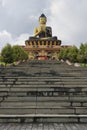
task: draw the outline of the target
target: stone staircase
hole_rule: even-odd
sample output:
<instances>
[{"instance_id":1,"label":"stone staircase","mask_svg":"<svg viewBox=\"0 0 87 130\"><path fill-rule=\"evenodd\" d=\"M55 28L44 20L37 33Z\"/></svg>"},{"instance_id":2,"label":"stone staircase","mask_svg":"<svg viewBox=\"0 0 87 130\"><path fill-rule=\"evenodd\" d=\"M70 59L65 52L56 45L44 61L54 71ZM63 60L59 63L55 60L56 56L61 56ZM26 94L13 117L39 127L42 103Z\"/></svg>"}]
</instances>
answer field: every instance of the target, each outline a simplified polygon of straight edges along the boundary
<instances>
[{"instance_id":1,"label":"stone staircase","mask_svg":"<svg viewBox=\"0 0 87 130\"><path fill-rule=\"evenodd\" d=\"M26 62L21 64L17 66L13 66L4 68L5 67L0 67L0 122L77 122L87 122L87 68L83 67L78 67L70 66L65 63L63 63L56 61L28 61Z\"/></svg>"}]
</instances>

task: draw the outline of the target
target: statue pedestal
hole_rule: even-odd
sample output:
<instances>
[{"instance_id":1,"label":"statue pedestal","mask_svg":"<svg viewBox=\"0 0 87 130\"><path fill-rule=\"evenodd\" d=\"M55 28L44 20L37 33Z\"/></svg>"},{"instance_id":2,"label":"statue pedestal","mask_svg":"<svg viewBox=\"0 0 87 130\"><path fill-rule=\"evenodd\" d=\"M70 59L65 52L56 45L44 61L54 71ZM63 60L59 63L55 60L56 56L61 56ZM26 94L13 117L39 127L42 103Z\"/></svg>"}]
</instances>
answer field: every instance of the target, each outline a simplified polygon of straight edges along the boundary
<instances>
[{"instance_id":1,"label":"statue pedestal","mask_svg":"<svg viewBox=\"0 0 87 130\"><path fill-rule=\"evenodd\" d=\"M29 47L32 46L33 48L38 47L43 47L41 46L46 47L54 47L55 46L56 47L61 45L61 40L57 40L49 39L34 39L30 40L26 40L25 42L25 45Z\"/></svg>"},{"instance_id":2,"label":"statue pedestal","mask_svg":"<svg viewBox=\"0 0 87 130\"><path fill-rule=\"evenodd\" d=\"M33 38L25 41L25 45L26 45L24 49L29 53L29 59L31 59L31 58L32 57L32 59L35 59L41 60L42 59L43 60L52 59L52 55L53 57L54 53L58 53L60 51L61 45L60 47L61 43L61 40L56 40L51 38L47 39L43 38L45 39L37 39L39 38L33 39ZM31 54L32 56L31 57L30 56Z\"/></svg>"}]
</instances>

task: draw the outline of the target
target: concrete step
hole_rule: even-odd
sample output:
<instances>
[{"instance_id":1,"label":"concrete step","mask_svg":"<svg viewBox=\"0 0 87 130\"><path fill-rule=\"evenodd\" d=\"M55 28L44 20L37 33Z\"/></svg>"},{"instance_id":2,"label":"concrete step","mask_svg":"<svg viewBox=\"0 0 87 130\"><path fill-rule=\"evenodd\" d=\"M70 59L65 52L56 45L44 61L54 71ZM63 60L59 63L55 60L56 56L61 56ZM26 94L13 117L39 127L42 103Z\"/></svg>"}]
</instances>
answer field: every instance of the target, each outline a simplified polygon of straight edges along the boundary
<instances>
[{"instance_id":1,"label":"concrete step","mask_svg":"<svg viewBox=\"0 0 87 130\"><path fill-rule=\"evenodd\" d=\"M46 85L42 84L32 84L34 85L30 84L32 85L28 84L30 85L24 84L25 85L21 84L22 85L18 84L20 85L16 84L18 85L14 84L16 85L12 85L12 89L15 88L23 88L21 87L26 88L33 88L31 87L38 88L56 88L60 87L71 88L83 88L81 87L86 88L87 86L87 84L68 84L61 83L57 84L44 84Z\"/></svg>"},{"instance_id":2,"label":"concrete step","mask_svg":"<svg viewBox=\"0 0 87 130\"><path fill-rule=\"evenodd\" d=\"M56 114L60 114L63 115L61 114L65 115L63 114L67 115L65 114L72 115L87 115L87 107L49 107L51 108L46 107L42 106L44 107L38 107L36 108L32 106L25 107L24 105L24 107L20 107L20 105L18 108L18 106L16 107L0 107L0 115L3 114L11 114L9 115L16 114L22 114L20 115L25 114L52 114L50 115L54 114L52 115Z\"/></svg>"},{"instance_id":3,"label":"concrete step","mask_svg":"<svg viewBox=\"0 0 87 130\"><path fill-rule=\"evenodd\" d=\"M0 82L0 87L2 87L3 85L3 87L11 85L20 85L18 86L23 85L45 85L49 84L52 85L50 84L57 85L62 85L60 84L67 85L87 85L86 81L87 82L86 80L79 79L81 80L78 81L73 81L75 80L69 81L69 78L67 81L61 80L63 81L57 81L53 80L49 81L51 80L41 81L37 80L39 81L34 81L34 79L31 81L23 81L11 82L7 81L5 82Z\"/></svg>"},{"instance_id":4,"label":"concrete step","mask_svg":"<svg viewBox=\"0 0 87 130\"><path fill-rule=\"evenodd\" d=\"M46 107L51 107L56 106L54 107L59 106L66 107L64 106L69 107L87 107L87 100L79 100L81 99L77 100L61 100L63 101L59 100L46 100L48 101L44 100L45 101L41 100L36 99L38 98L34 99L33 98L30 100L23 100L25 99L21 100L17 99L15 100L11 99L11 100L4 99L6 100L1 99L1 104L0 105L2 106L6 106L4 107L9 106L14 106L12 107L18 106L22 106L20 107L27 106L36 106L34 107L39 106L43 106L44 105Z\"/></svg>"},{"instance_id":5,"label":"concrete step","mask_svg":"<svg viewBox=\"0 0 87 130\"><path fill-rule=\"evenodd\" d=\"M0 116L0 122L4 124L2 124L0 125L0 129L4 129L2 128L6 129L10 128L11 130L16 129L14 130L19 130L19 129L21 130L26 128L30 130L34 129L43 130L41 129L46 130L52 129L50 130L56 130L60 129L62 130L66 130L66 128L69 129L77 129L81 130L84 129L86 130L87 126L86 124L87 120L87 115L62 115L64 114L60 115L61 114L57 115L59 114L55 115L56 114L52 115L48 114L43 115L45 114L29 114L17 115L19 114L15 115L17 114L13 115L5 114L6 115L2 114ZM13 124L10 122L14 122ZM17 124L14 123L19 123ZM53 128L52 126L53 124ZM81 124L82 123L84 124Z\"/></svg>"},{"instance_id":6,"label":"concrete step","mask_svg":"<svg viewBox=\"0 0 87 130\"><path fill-rule=\"evenodd\" d=\"M48 92L48 93L51 92L56 92L57 94L61 92L61 94L65 92L67 94L68 93L72 94L70 93L74 94L78 93L76 94L87 92L87 88L86 85L81 86L83 85L79 86L81 85L71 87L73 86L71 85L67 86L69 87L65 86L67 87L63 86L58 86L60 87L56 86L50 85L52 86L49 85L48 87L44 86L39 86L41 87L36 86L38 87L34 86L28 87L29 86L24 86L20 87L22 86L18 87L20 86L9 88L11 89L7 88L3 88L5 87L0 88L0 91L7 91L11 92L9 91L14 92L25 92L29 93L30 92L34 92L35 90L35 93L38 92L36 93L44 91L43 92L49 91Z\"/></svg>"},{"instance_id":7,"label":"concrete step","mask_svg":"<svg viewBox=\"0 0 87 130\"><path fill-rule=\"evenodd\" d=\"M47 101L45 102L54 101L61 101L59 102L66 101L72 101L75 102L73 101L83 102L87 102L87 96L79 96L81 95L77 96L65 96L67 95L61 96L56 96L58 97L52 96L45 96L47 97L43 96L34 96L36 97L32 96L18 96L14 95L16 96L10 96L6 97L5 101L16 101L14 102L19 101L35 101L38 100L36 101L40 102L38 101L43 102Z\"/></svg>"},{"instance_id":8,"label":"concrete step","mask_svg":"<svg viewBox=\"0 0 87 130\"><path fill-rule=\"evenodd\" d=\"M0 78L1 82L0 80L0 85L7 84L22 84L20 83L29 84L35 84L33 83L37 84L36 83L43 84L47 83L45 84L51 83L58 84L59 83L63 83L68 84L69 83L74 84L78 83L78 85L80 81L81 84L86 84L87 80L87 77L62 77L58 76L60 77L8 77Z\"/></svg>"}]
</instances>

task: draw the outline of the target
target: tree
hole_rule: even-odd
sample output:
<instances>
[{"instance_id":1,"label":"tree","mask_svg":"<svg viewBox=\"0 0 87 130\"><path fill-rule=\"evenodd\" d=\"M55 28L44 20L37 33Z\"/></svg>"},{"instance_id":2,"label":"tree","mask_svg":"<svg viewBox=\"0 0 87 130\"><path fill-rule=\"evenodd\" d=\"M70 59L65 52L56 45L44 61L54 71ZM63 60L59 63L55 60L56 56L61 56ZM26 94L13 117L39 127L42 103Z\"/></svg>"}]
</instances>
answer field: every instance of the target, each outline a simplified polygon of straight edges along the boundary
<instances>
[{"instance_id":1,"label":"tree","mask_svg":"<svg viewBox=\"0 0 87 130\"><path fill-rule=\"evenodd\" d=\"M21 46L16 45L14 46L13 46L12 50L13 48L13 57L14 61L24 60L28 59L28 54L22 49L24 48L19 47Z\"/></svg>"},{"instance_id":2,"label":"tree","mask_svg":"<svg viewBox=\"0 0 87 130\"><path fill-rule=\"evenodd\" d=\"M75 46L72 47L68 49L67 58L72 62L77 62L78 50L79 49Z\"/></svg>"},{"instance_id":3,"label":"tree","mask_svg":"<svg viewBox=\"0 0 87 130\"><path fill-rule=\"evenodd\" d=\"M59 53L59 57L58 55L59 59L67 60L65 59L69 58L67 56L69 49L67 48L62 48Z\"/></svg>"},{"instance_id":4,"label":"tree","mask_svg":"<svg viewBox=\"0 0 87 130\"><path fill-rule=\"evenodd\" d=\"M67 59L71 61L72 62L76 62L77 60L78 50L76 46L71 46L73 47L65 48L61 49L60 53L59 54L59 59L67 60Z\"/></svg>"},{"instance_id":5,"label":"tree","mask_svg":"<svg viewBox=\"0 0 87 130\"><path fill-rule=\"evenodd\" d=\"M2 49L1 54L1 60L7 64L7 63L11 63L21 60L22 61L23 60L27 60L28 59L28 55L23 49L23 48L17 45L16 45L12 47L10 46L12 45L8 44Z\"/></svg>"},{"instance_id":6,"label":"tree","mask_svg":"<svg viewBox=\"0 0 87 130\"><path fill-rule=\"evenodd\" d=\"M1 58L2 56L1 60L7 64L8 63L12 63L13 61L13 53L12 48L10 44L8 44L2 49L1 54Z\"/></svg>"},{"instance_id":7,"label":"tree","mask_svg":"<svg viewBox=\"0 0 87 130\"><path fill-rule=\"evenodd\" d=\"M83 63L87 63L87 44L81 44L80 47L78 54L78 58L77 56L78 62Z\"/></svg>"}]
</instances>

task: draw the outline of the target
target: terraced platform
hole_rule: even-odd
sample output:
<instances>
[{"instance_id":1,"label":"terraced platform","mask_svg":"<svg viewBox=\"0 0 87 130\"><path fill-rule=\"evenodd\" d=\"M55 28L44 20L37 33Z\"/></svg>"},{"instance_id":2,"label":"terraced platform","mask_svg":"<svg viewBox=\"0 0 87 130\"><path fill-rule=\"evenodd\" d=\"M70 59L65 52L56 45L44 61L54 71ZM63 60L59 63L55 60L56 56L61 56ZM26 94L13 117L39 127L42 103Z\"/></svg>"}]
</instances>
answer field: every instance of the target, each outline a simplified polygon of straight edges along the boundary
<instances>
[{"instance_id":1,"label":"terraced platform","mask_svg":"<svg viewBox=\"0 0 87 130\"><path fill-rule=\"evenodd\" d=\"M23 63L17 66L13 66L4 68L5 67L0 67L0 122L22 122L20 123L27 122L55 122L53 123L60 122L65 122L86 123L87 121L87 68L83 67L78 67L70 66L65 63L63 63L56 61L28 61L25 63Z\"/></svg>"}]
</instances>

